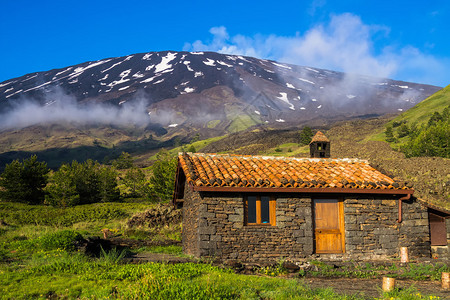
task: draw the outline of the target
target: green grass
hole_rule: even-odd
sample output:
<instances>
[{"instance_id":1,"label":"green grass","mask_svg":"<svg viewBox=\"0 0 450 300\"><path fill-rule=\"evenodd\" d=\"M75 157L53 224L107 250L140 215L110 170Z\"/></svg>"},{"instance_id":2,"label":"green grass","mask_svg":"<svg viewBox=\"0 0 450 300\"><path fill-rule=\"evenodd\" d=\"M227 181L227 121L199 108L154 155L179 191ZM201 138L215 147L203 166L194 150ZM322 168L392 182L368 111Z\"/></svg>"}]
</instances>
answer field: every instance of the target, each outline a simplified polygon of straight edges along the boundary
<instances>
[{"instance_id":1,"label":"green grass","mask_svg":"<svg viewBox=\"0 0 450 300\"><path fill-rule=\"evenodd\" d=\"M187 149L189 149L192 145L196 150L197 152L201 151L201 149L212 143L220 140L226 137L228 135L222 135L224 136L220 136L202 140L187 144L185 144L181 146L173 148L168 151L171 156L177 156L179 152L187 151ZM148 160L152 161L156 160L156 154L148 159Z\"/></svg>"},{"instance_id":2,"label":"green grass","mask_svg":"<svg viewBox=\"0 0 450 300\"><path fill-rule=\"evenodd\" d=\"M363 265L355 264L346 265L335 269L334 265L329 265L319 261L311 261L311 264L315 265L318 270L310 271L306 274L309 276L318 277L335 277L358 278L379 278L388 273L390 277L401 279L418 280L440 280L442 272L450 272L450 266L442 263L438 264L420 263L412 263L405 265L399 265L394 263L390 266L384 265L375 266L369 263Z\"/></svg>"},{"instance_id":3,"label":"green grass","mask_svg":"<svg viewBox=\"0 0 450 300\"><path fill-rule=\"evenodd\" d=\"M400 122L405 121L411 124L417 122L418 125L422 124L428 121L429 117L436 111L440 113L450 104L450 85L430 96L413 107L405 112L401 114L390 122L391 126L393 122Z\"/></svg>"},{"instance_id":4,"label":"green grass","mask_svg":"<svg viewBox=\"0 0 450 300\"><path fill-rule=\"evenodd\" d=\"M211 128L211 129L216 127L221 121L222 120L212 120L207 123L207 128Z\"/></svg>"},{"instance_id":5,"label":"green grass","mask_svg":"<svg viewBox=\"0 0 450 300\"><path fill-rule=\"evenodd\" d=\"M253 118L248 115L244 114L241 114L236 116L228 127L227 130L228 132L233 133L237 132L242 131L254 125L258 124L258 122Z\"/></svg>"},{"instance_id":6,"label":"green grass","mask_svg":"<svg viewBox=\"0 0 450 300\"><path fill-rule=\"evenodd\" d=\"M152 204L140 203L100 203L85 205L81 205L70 208L57 208L49 206L37 205L30 205L18 203L10 203L0 202L0 218L9 224L18 225L28 225L32 224L36 225L57 226L71 226L79 222L89 222L98 223L99 227L105 225L105 221L128 218L135 212L148 208Z\"/></svg>"},{"instance_id":7,"label":"green grass","mask_svg":"<svg viewBox=\"0 0 450 300\"><path fill-rule=\"evenodd\" d=\"M95 227L99 220L88 221L98 213L106 224L114 224L126 221L126 216L108 213L103 216L97 208L108 211L118 209L128 215L145 207L140 203L116 203L94 204L69 208L63 211L50 207L5 203L1 203L3 216L11 215L16 211L15 216L25 216L24 212L31 211L31 217L28 221L8 219L8 225L0 225L0 284L2 293L1 297L7 299L44 299L48 298L89 299L283 299L364 299L359 295L341 295L330 289L311 289L297 278L289 279L278 277L286 274L281 261L277 266L262 268L258 273L264 276L237 275L230 270L207 264L192 263L172 264L156 263L134 264L125 264L123 258L128 250L119 250L115 248L109 251L102 251L99 258L89 257L77 251L74 245L81 237L86 237L93 233L85 228ZM397 278L406 278L419 280L437 280L441 272L448 270L448 265L410 265L408 268L395 264L390 267L375 267L369 264L359 267L337 269L320 262L312 261L318 268L318 274L309 271L297 275L334 276L370 278L381 271L398 274ZM85 214L87 220L66 226L35 224L30 222L42 212L44 223L50 222L48 218L62 212L71 221L76 216ZM181 229L179 224L160 228L150 228L144 232L158 238L168 238L179 239ZM176 245L139 248L137 252L143 251L181 255L181 247ZM426 299L411 289L407 291L394 291L387 295L399 299ZM89 211L94 211L93 215L89 215Z\"/></svg>"},{"instance_id":8,"label":"green grass","mask_svg":"<svg viewBox=\"0 0 450 300\"><path fill-rule=\"evenodd\" d=\"M395 124L400 124L404 122L410 125L415 123L419 126L427 122L431 115L435 112L441 113L450 103L450 85L430 96L416 105L410 109L404 112L398 116L387 123L385 127L389 126L393 126ZM386 137L384 131L384 127L381 132L378 132L367 138L370 140L379 141L386 141ZM398 147L406 142L407 138L406 137L401 139L396 143L391 144L394 148L398 148Z\"/></svg>"}]
</instances>

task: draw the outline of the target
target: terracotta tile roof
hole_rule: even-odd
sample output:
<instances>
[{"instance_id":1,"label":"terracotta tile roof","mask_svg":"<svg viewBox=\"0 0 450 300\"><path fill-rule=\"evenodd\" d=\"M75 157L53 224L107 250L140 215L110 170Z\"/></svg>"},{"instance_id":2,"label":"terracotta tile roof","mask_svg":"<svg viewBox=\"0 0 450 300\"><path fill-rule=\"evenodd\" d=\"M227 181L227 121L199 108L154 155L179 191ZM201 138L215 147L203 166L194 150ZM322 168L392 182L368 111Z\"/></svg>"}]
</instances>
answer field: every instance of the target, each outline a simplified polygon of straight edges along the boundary
<instances>
[{"instance_id":1,"label":"terracotta tile roof","mask_svg":"<svg viewBox=\"0 0 450 300\"><path fill-rule=\"evenodd\" d=\"M314 136L311 141L310 143L317 142L330 142L330 140L320 131L318 131Z\"/></svg>"},{"instance_id":2,"label":"terracotta tile roof","mask_svg":"<svg viewBox=\"0 0 450 300\"><path fill-rule=\"evenodd\" d=\"M243 156L224 154L179 153L179 163L186 177L187 181L195 187L218 187L285 188L337 188L390 190L409 189L404 184L395 182L394 180L371 167L367 161L355 159L332 159L310 158L291 158L264 156Z\"/></svg>"}]
</instances>

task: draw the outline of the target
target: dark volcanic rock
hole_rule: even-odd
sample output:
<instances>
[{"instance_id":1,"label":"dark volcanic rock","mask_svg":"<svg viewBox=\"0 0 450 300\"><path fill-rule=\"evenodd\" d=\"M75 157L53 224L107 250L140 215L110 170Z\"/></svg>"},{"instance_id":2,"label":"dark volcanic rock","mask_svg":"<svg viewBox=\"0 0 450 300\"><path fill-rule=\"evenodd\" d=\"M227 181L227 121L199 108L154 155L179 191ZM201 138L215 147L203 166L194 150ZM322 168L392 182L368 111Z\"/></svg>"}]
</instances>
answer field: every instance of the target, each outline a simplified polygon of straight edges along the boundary
<instances>
[{"instance_id":1,"label":"dark volcanic rock","mask_svg":"<svg viewBox=\"0 0 450 300\"><path fill-rule=\"evenodd\" d=\"M58 96L62 93L72 96L81 104L106 102L117 107L137 99L147 99L152 122L160 124L170 131L181 128L202 128L230 132L255 124L299 124L316 119L325 120L340 120L351 117L368 117L406 110L440 89L439 87L364 76L359 76L315 68L284 64L255 58L209 52L199 53L164 51L137 54L100 60L48 71L29 74L0 83L0 111L7 112L12 105L20 105L23 99L33 99L44 105L52 105L60 100Z\"/></svg>"}]
</instances>

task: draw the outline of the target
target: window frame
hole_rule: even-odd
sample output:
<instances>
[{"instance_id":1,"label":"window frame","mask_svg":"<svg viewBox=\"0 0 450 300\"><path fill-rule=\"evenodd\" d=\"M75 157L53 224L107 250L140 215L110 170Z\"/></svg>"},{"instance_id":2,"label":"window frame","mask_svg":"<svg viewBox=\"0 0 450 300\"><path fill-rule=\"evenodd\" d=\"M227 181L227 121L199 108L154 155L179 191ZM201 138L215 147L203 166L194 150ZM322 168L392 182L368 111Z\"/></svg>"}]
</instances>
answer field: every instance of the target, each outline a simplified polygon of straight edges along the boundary
<instances>
[{"instance_id":1,"label":"window frame","mask_svg":"<svg viewBox=\"0 0 450 300\"><path fill-rule=\"evenodd\" d=\"M245 194L244 197L244 212L245 218L244 218L246 226L276 226L276 199L273 195L261 194ZM261 197L269 197L269 223L261 223ZM248 220L248 204L249 206L248 197L256 197L256 223L249 223Z\"/></svg>"}]
</instances>

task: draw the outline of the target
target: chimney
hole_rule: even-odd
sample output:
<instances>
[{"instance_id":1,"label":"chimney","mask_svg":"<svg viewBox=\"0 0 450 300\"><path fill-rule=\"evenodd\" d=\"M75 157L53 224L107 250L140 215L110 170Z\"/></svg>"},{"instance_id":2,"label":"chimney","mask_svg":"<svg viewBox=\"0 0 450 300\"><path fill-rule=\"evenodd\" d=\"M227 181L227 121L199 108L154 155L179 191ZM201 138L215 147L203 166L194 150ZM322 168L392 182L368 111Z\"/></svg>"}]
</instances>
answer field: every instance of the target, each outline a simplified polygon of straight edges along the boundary
<instances>
[{"instance_id":1,"label":"chimney","mask_svg":"<svg viewBox=\"0 0 450 300\"><path fill-rule=\"evenodd\" d=\"M310 147L310 157L313 158L330 158L330 140L320 131L318 131L312 139L309 145Z\"/></svg>"}]
</instances>

